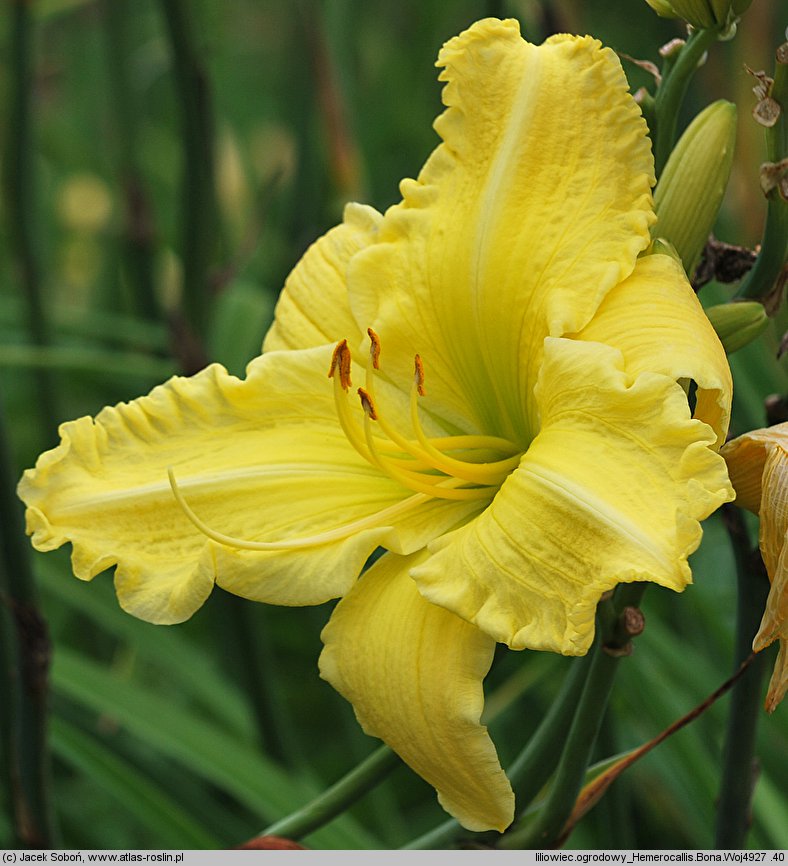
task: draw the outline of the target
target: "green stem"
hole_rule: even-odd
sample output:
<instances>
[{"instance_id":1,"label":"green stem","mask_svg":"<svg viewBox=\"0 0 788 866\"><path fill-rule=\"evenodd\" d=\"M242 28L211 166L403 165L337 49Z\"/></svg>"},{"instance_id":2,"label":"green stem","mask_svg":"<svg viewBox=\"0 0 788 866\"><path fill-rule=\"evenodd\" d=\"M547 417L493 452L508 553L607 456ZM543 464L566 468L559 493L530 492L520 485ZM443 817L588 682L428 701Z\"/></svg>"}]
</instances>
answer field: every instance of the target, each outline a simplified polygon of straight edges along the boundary
<instances>
[{"instance_id":1,"label":"green stem","mask_svg":"<svg viewBox=\"0 0 788 866\"><path fill-rule=\"evenodd\" d=\"M571 728L574 712L581 697L590 668L590 655L574 661L558 695L551 705L540 726L510 766L508 774L517 794L519 807L522 812L532 801L547 782L555 769L561 748Z\"/></svg>"},{"instance_id":2,"label":"green stem","mask_svg":"<svg viewBox=\"0 0 788 866\"><path fill-rule=\"evenodd\" d=\"M51 805L47 727L48 670L50 658L50 647L46 624L38 610L36 593L22 521L20 504L14 493L15 480L11 468L11 458L0 404L0 503L3 518L0 522L0 623L3 637L0 648L2 704L3 763L7 770L17 836L22 845L37 848L53 847L57 837Z\"/></svg>"},{"instance_id":3,"label":"green stem","mask_svg":"<svg viewBox=\"0 0 788 866\"><path fill-rule=\"evenodd\" d=\"M305 836L322 826L347 809L367 792L376 786L396 767L401 763L400 758L386 746L381 746L354 769L300 810L268 826L260 835L264 836L275 835L296 840Z\"/></svg>"},{"instance_id":4,"label":"green stem","mask_svg":"<svg viewBox=\"0 0 788 866\"><path fill-rule=\"evenodd\" d=\"M652 132L656 175L659 177L666 163L675 142L679 113L690 81L703 55L719 36L715 29L693 31L666 73L655 96L654 112L656 127Z\"/></svg>"},{"instance_id":5,"label":"green stem","mask_svg":"<svg viewBox=\"0 0 788 866\"><path fill-rule=\"evenodd\" d=\"M32 92L32 47L33 25L30 0L12 0L11 47L11 78L9 98L8 137L4 163L4 182L6 197L6 222L27 310L27 327L31 342L42 347L50 344L50 331L45 313L34 215L36 211L35 196L34 161L35 153L32 138L31 104ZM39 370L36 376L37 402L44 430L53 431L58 417L54 382L49 371Z\"/></svg>"},{"instance_id":6,"label":"green stem","mask_svg":"<svg viewBox=\"0 0 788 866\"><path fill-rule=\"evenodd\" d=\"M181 0L160 0L168 32L173 61L178 103L182 111L184 171L182 202L183 236L181 250L183 273L183 308L193 333L199 336L204 335L207 327L211 291L209 273L218 224L214 182L214 126L207 73L202 66L192 33L189 6Z\"/></svg>"},{"instance_id":7,"label":"green stem","mask_svg":"<svg viewBox=\"0 0 788 866\"><path fill-rule=\"evenodd\" d=\"M597 637L589 670L582 692L547 799L536 820L519 823L500 840L498 847L508 849L516 848L533 849L549 846L558 841L581 789L612 688L616 671L623 654L617 651L628 643L620 635L621 617L626 607L637 607L646 588L645 584L620 585L613 598L600 602L597 615Z\"/></svg>"},{"instance_id":8,"label":"green stem","mask_svg":"<svg viewBox=\"0 0 788 866\"><path fill-rule=\"evenodd\" d=\"M757 774L755 752L757 724L762 711L763 681L767 668L768 654L762 652L757 655L748 669L733 687L723 757L723 767L717 817L715 847L725 849L741 849L745 847L750 824L750 810ZM724 513L735 556L738 588L736 640L734 670L751 654L753 639L758 629L766 603L769 585L759 552L751 550L746 527L740 511L734 506L728 506Z\"/></svg>"},{"instance_id":9,"label":"green stem","mask_svg":"<svg viewBox=\"0 0 788 866\"><path fill-rule=\"evenodd\" d=\"M786 253L788 245L788 202L781 199L778 190L774 188L767 197L767 211L760 251L751 270L747 274L736 293L735 298L763 300L768 296L780 277L786 262Z\"/></svg>"},{"instance_id":10,"label":"green stem","mask_svg":"<svg viewBox=\"0 0 788 866\"><path fill-rule=\"evenodd\" d=\"M736 298L766 299L780 279L788 257L788 201L781 196L779 184L767 193L767 210L760 250L754 265L744 279L736 294ZM770 90L770 97L780 105L781 109L777 122L765 130L767 161L775 165L788 156L788 42L778 49L774 80Z\"/></svg>"},{"instance_id":11,"label":"green stem","mask_svg":"<svg viewBox=\"0 0 788 866\"><path fill-rule=\"evenodd\" d=\"M574 713L583 690L590 663L590 655L575 661L564 681L561 689L535 732L507 770L507 775L515 790L519 811L523 812L540 791L554 770L564 742L570 729ZM402 847L406 849L437 849L445 847L468 833L456 820L450 819Z\"/></svg>"},{"instance_id":12,"label":"green stem","mask_svg":"<svg viewBox=\"0 0 788 866\"><path fill-rule=\"evenodd\" d=\"M129 51L126 25L130 17L128 0L105 0L104 7L108 54L109 81L115 120L118 130L118 144L120 155L119 171L125 203L125 220L123 242L126 263L137 311L144 318L153 321L158 320L158 304L156 296L154 270L154 235L150 207L137 163L137 149L139 121L138 105L128 75Z\"/></svg>"}]
</instances>

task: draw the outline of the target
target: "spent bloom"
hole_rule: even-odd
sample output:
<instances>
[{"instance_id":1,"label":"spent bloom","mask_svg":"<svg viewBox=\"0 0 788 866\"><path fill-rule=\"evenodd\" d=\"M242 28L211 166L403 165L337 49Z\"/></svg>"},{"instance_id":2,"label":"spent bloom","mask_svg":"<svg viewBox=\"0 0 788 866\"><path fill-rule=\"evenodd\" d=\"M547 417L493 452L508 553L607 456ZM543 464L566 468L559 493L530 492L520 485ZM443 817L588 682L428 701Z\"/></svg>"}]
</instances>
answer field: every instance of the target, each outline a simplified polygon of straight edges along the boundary
<instances>
[{"instance_id":1,"label":"spent bloom","mask_svg":"<svg viewBox=\"0 0 788 866\"><path fill-rule=\"evenodd\" d=\"M758 653L779 639L779 650L766 698L766 709L771 713L782 700L788 687L788 423L782 423L771 427L755 430L730 441L723 447L722 452L728 464L732 483L736 492L736 504L760 516L759 545L771 586L760 628L753 642L753 649Z\"/></svg>"},{"instance_id":2,"label":"spent bloom","mask_svg":"<svg viewBox=\"0 0 788 866\"><path fill-rule=\"evenodd\" d=\"M119 603L130 613L161 624L185 620L201 605L215 584L246 598L279 605L307 605L342 596L323 634L321 674L351 702L365 731L383 739L437 790L442 805L469 829L505 828L513 818L513 793L482 723L483 685L497 643L579 656L589 650L598 598L619 582L652 581L680 592L692 579L686 559L702 538L699 522L733 496L718 446L725 440L732 386L724 353L678 262L666 255L645 255L652 223L653 162L647 132L615 54L590 37L554 36L538 47L521 39L516 22L487 19L445 44L438 57L446 109L434 125L442 140L416 178L401 182L402 201L383 213L351 203L342 222L309 248L286 282L263 350L240 381L215 364L191 378L173 378L144 397L61 426L61 445L42 456L19 484L34 545L42 551L72 542L74 574L85 581L113 565ZM693 414L684 387L696 383ZM364 572L371 553L386 551Z\"/></svg>"}]
</instances>

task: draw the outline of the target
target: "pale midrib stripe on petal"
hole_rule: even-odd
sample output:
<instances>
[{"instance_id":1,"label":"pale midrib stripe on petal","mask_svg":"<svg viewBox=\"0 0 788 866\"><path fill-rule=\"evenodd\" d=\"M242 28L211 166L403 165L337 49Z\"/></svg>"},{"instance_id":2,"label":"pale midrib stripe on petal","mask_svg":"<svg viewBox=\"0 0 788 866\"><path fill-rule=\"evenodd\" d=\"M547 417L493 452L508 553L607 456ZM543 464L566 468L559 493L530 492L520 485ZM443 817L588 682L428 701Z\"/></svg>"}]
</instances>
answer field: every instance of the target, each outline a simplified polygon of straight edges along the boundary
<instances>
[{"instance_id":1,"label":"pale midrib stripe on petal","mask_svg":"<svg viewBox=\"0 0 788 866\"><path fill-rule=\"evenodd\" d=\"M358 468L353 473L341 467L331 467L324 464L305 465L301 464L282 464L275 466L248 467L233 470L212 472L209 478L185 478L177 483L183 492L202 493L237 482L247 480L255 481L263 478L290 477L297 475L306 475L317 474L324 476L329 474L343 477L360 473L371 476L380 474L373 468ZM171 488L165 472L162 481L129 488L120 491L110 491L103 493L93 493L88 497L69 496L69 505L50 510L53 515L60 516L83 511L86 506L92 506L153 498L173 498Z\"/></svg>"},{"instance_id":2,"label":"pale midrib stripe on petal","mask_svg":"<svg viewBox=\"0 0 788 866\"><path fill-rule=\"evenodd\" d=\"M480 207L471 262L471 283L473 290L476 323L485 321L481 308L483 304L489 302L479 290L485 283L485 263L489 261L488 248L495 243L495 235L492 231L500 205L502 189L511 176L511 165L518 151L522 152L527 135L526 131L529 124L529 110L533 104L533 94L538 90L542 60L538 52L532 51L529 60L529 74L522 77L521 83L511 107L509 120L496 156L490 168ZM501 409L502 418L509 419L507 394L502 391L497 377L492 375L488 377L488 386L495 394L496 402ZM487 345L484 337L477 329L476 345ZM516 431L510 425L505 434L513 437Z\"/></svg>"},{"instance_id":3,"label":"pale midrib stripe on petal","mask_svg":"<svg viewBox=\"0 0 788 866\"><path fill-rule=\"evenodd\" d=\"M511 177L510 167L517 151L522 149L526 136L524 131L528 124L528 110L533 104L532 96L538 85L540 77L538 68L542 64L537 52L533 52L530 61L529 75L523 78L511 108L511 115L499 147L497 155L488 173L489 180L485 186L477 222L478 228L473 249L472 264L474 289L483 284L483 263L487 258L487 249L490 244L490 227L495 221L495 214L500 209L501 189ZM478 309L479 296L476 291L474 297Z\"/></svg>"},{"instance_id":4,"label":"pale midrib stripe on petal","mask_svg":"<svg viewBox=\"0 0 788 866\"><path fill-rule=\"evenodd\" d=\"M546 484L566 494L582 504L600 520L632 539L635 543L648 551L664 568L666 573L674 574L676 564L674 560L665 555L665 551L654 545L653 540L641 532L639 527L618 510L612 510L608 504L585 489L570 483L565 477L559 476L543 467L529 466L522 466L520 471L525 471L538 478Z\"/></svg>"}]
</instances>

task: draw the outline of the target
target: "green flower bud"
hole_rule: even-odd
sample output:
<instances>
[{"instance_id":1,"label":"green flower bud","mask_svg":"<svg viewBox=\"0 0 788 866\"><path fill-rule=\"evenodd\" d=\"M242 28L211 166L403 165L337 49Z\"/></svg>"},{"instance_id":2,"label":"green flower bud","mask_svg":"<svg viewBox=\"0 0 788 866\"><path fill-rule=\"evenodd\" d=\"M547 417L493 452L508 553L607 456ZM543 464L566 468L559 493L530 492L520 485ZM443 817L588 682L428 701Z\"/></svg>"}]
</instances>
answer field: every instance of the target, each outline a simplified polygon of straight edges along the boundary
<instances>
[{"instance_id":1,"label":"green flower bud","mask_svg":"<svg viewBox=\"0 0 788 866\"><path fill-rule=\"evenodd\" d=\"M675 17L679 17L675 12L671 4L668 0L646 0L649 6L662 17L667 17L671 18Z\"/></svg>"},{"instance_id":2,"label":"green flower bud","mask_svg":"<svg viewBox=\"0 0 788 866\"><path fill-rule=\"evenodd\" d=\"M680 139L669 158L654 192L654 206L658 218L652 234L668 241L675 247L688 274L693 273L713 226L725 192L732 164L736 130L736 106L720 99L706 108L695 118Z\"/></svg>"},{"instance_id":3,"label":"green flower bud","mask_svg":"<svg viewBox=\"0 0 788 866\"><path fill-rule=\"evenodd\" d=\"M742 301L717 305L706 309L706 313L720 340L727 354L731 354L742 348L760 335L767 326L769 318L763 305L756 301Z\"/></svg>"},{"instance_id":4,"label":"green flower bud","mask_svg":"<svg viewBox=\"0 0 788 866\"><path fill-rule=\"evenodd\" d=\"M752 0L645 0L661 17L679 18L683 19L697 29L707 29L711 28L725 30L731 27L749 6Z\"/></svg>"},{"instance_id":5,"label":"green flower bud","mask_svg":"<svg viewBox=\"0 0 788 866\"><path fill-rule=\"evenodd\" d=\"M669 256L682 265L681 258L673 245L668 241L661 237L657 237L652 240L644 255L660 254Z\"/></svg>"}]
</instances>

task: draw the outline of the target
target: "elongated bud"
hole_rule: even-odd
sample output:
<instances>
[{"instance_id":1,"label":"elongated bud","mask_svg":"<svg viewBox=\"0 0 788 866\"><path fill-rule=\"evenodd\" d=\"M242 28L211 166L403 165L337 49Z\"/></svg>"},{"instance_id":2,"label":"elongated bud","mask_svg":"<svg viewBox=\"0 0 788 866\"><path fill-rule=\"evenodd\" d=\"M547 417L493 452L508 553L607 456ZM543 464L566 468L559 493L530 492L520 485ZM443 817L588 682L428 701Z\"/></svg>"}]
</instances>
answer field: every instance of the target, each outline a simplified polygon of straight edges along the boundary
<instances>
[{"instance_id":1,"label":"elongated bud","mask_svg":"<svg viewBox=\"0 0 788 866\"><path fill-rule=\"evenodd\" d=\"M718 29L726 33L749 6L752 0L646 0L649 6L657 12L661 17L679 18L683 19L697 29Z\"/></svg>"},{"instance_id":2,"label":"elongated bud","mask_svg":"<svg viewBox=\"0 0 788 866\"><path fill-rule=\"evenodd\" d=\"M668 255L680 264L682 264L681 258L675 248L670 242L663 238L658 237L653 239L649 247L645 253L649 255L656 254Z\"/></svg>"},{"instance_id":3,"label":"elongated bud","mask_svg":"<svg viewBox=\"0 0 788 866\"><path fill-rule=\"evenodd\" d=\"M761 303L754 301L743 301L717 305L706 309L706 313L720 340L727 354L731 354L742 348L760 335L767 326L769 319L764 307Z\"/></svg>"},{"instance_id":4,"label":"elongated bud","mask_svg":"<svg viewBox=\"0 0 788 866\"><path fill-rule=\"evenodd\" d=\"M667 18L679 17L672 5L668 0L646 0L649 6L662 17L669 17Z\"/></svg>"},{"instance_id":5,"label":"elongated bud","mask_svg":"<svg viewBox=\"0 0 788 866\"><path fill-rule=\"evenodd\" d=\"M733 158L736 130L736 107L727 101L719 100L709 106L696 117L681 137L668 160L655 190L654 199L657 221L651 235L668 240L676 249L688 274L692 275L716 219L729 178Z\"/></svg>"}]
</instances>

